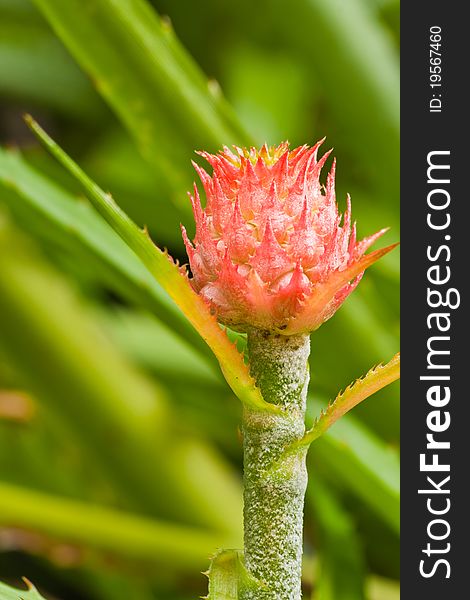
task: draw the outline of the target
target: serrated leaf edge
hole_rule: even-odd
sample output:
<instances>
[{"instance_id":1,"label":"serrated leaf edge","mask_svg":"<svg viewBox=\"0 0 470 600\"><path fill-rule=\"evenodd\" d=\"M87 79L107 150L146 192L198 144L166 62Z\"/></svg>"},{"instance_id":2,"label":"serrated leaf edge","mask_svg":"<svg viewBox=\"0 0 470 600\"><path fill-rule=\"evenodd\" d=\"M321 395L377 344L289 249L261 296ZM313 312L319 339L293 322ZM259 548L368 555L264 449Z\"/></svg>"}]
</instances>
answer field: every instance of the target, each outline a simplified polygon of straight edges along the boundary
<instances>
[{"instance_id":1,"label":"serrated leaf edge","mask_svg":"<svg viewBox=\"0 0 470 600\"><path fill-rule=\"evenodd\" d=\"M316 419L311 429L307 431L302 439L288 448L285 452L288 454L307 447L324 433L342 416L363 401L384 387L397 380L400 376L400 353L398 353L386 364L380 363L374 366L363 376L357 379L340 392L333 401L330 402L326 408L322 410Z\"/></svg>"},{"instance_id":2,"label":"serrated leaf edge","mask_svg":"<svg viewBox=\"0 0 470 600\"><path fill-rule=\"evenodd\" d=\"M278 407L265 401L236 345L231 342L206 303L191 287L184 267L180 267L169 255L167 251L161 249L154 244L145 228L141 229L124 213L114 201L111 194L105 192L87 176L85 172L77 165L39 125L31 115L24 115L25 122L46 149L80 182L92 204L111 226L133 250L169 295L212 350L218 361L225 379L235 394L244 404L258 410L275 413L281 411Z\"/></svg>"}]
</instances>

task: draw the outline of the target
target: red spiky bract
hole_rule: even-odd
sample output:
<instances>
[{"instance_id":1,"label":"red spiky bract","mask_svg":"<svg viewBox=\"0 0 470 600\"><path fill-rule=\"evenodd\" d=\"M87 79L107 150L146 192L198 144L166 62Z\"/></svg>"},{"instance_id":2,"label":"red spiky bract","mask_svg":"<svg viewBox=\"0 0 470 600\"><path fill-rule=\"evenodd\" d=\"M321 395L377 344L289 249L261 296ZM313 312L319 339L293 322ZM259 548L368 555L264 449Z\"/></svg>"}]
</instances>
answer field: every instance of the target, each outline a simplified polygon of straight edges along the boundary
<instances>
[{"instance_id":1,"label":"red spiky bract","mask_svg":"<svg viewBox=\"0 0 470 600\"><path fill-rule=\"evenodd\" d=\"M322 140L312 147L302 146L291 151L287 142L270 148L265 145L259 150L234 147L234 153L226 147L216 155L200 152L212 167L212 176L194 162L208 199L203 210L196 184L191 199L196 225L196 234L192 245L183 226L182 230L193 277L191 281L194 288L216 310L219 321L243 332L252 327L290 334L312 331L331 316L358 284L364 269L392 247L363 257L365 250L387 230L383 230L357 243L355 225L351 225L351 203L348 195L346 213L339 215L335 194L335 161L323 187L320 182L320 173L330 152L317 159Z\"/></svg>"}]
</instances>

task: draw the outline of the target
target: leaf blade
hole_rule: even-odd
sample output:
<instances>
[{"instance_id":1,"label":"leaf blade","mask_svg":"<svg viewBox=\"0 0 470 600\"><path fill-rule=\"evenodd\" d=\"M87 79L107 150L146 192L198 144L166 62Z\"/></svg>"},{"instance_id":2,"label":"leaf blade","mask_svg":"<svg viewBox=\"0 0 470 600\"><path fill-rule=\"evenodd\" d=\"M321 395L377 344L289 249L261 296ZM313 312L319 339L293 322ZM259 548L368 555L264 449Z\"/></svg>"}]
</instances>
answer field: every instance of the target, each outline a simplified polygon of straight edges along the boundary
<instances>
[{"instance_id":1,"label":"leaf blade","mask_svg":"<svg viewBox=\"0 0 470 600\"><path fill-rule=\"evenodd\" d=\"M191 287L186 275L170 258L167 253L155 246L145 231L140 230L112 199L111 195L106 193L84 173L80 167L62 150L29 115L24 118L32 131L57 160L80 182L92 203L105 219L137 255L160 284L179 307L186 317L213 351L220 365L222 371L230 387L243 403L258 409L273 412L279 410L273 405L264 400L238 350L229 340L226 334L220 327L204 301Z\"/></svg>"},{"instance_id":2,"label":"leaf blade","mask_svg":"<svg viewBox=\"0 0 470 600\"><path fill-rule=\"evenodd\" d=\"M380 518L394 534L398 535L400 530L400 482L399 459L397 451L383 442L367 427L358 421L351 415L347 415L337 422L336 426L328 431L312 445L308 458L311 468L320 469L321 473L330 484L336 485L354 495Z\"/></svg>"},{"instance_id":3,"label":"leaf blade","mask_svg":"<svg viewBox=\"0 0 470 600\"><path fill-rule=\"evenodd\" d=\"M385 365L378 365L374 367L363 377L358 379L337 396L320 415L316 420L312 428L307 432L298 445L304 447L309 445L324 433L342 416L371 395L398 379L400 375L400 354L398 353Z\"/></svg>"},{"instance_id":4,"label":"leaf blade","mask_svg":"<svg viewBox=\"0 0 470 600\"><path fill-rule=\"evenodd\" d=\"M339 500L318 476L314 476L313 482L307 488L307 506L314 511L314 525L318 533L319 571L312 596L312 600L336 600L346 598L350 600L363 600L365 584L364 561L360 541L353 518L346 511Z\"/></svg>"},{"instance_id":5,"label":"leaf blade","mask_svg":"<svg viewBox=\"0 0 470 600\"><path fill-rule=\"evenodd\" d=\"M168 22L160 18L150 3L141 0L33 0L37 6L81 67L94 82L98 91L133 137L143 157L171 183L181 201L175 199L182 210L190 213L189 203L184 202L183 192L191 186L190 170L186 168L186 156L196 147L215 150L224 144L237 143L246 145L252 143L250 136L244 131L231 108L223 97L212 93L206 77L180 43Z\"/></svg>"},{"instance_id":6,"label":"leaf blade","mask_svg":"<svg viewBox=\"0 0 470 600\"><path fill-rule=\"evenodd\" d=\"M99 270L100 277L104 277L107 284L134 304L150 309L158 319L192 346L210 363L214 362L212 355L205 344L141 262L116 233L103 221L92 207L78 199L32 167L18 152L0 148L0 183L6 191L2 198L15 216L18 212L23 222L26 217L35 227L35 235L39 230L41 238L58 244L83 263L85 258L90 259L90 273Z\"/></svg>"},{"instance_id":7,"label":"leaf blade","mask_svg":"<svg viewBox=\"0 0 470 600\"><path fill-rule=\"evenodd\" d=\"M181 567L202 568L207 556L216 547L231 541L226 535L202 528L174 523L108 507L99 504L89 503L29 489L25 487L0 482L0 522L5 526L15 526L42 533L53 538L111 553L129 559L150 561L170 565L174 562Z\"/></svg>"},{"instance_id":8,"label":"leaf blade","mask_svg":"<svg viewBox=\"0 0 470 600\"><path fill-rule=\"evenodd\" d=\"M251 575L246 568L243 561L243 552L238 550L219 550L213 557L210 564L209 570L205 573L209 579L209 593L205 600L238 600L240 594L245 590L254 590L262 588L262 584Z\"/></svg>"},{"instance_id":9,"label":"leaf blade","mask_svg":"<svg viewBox=\"0 0 470 600\"><path fill-rule=\"evenodd\" d=\"M20 590L9 586L1 582L0 583L0 600L46 600L42 595L41 596L35 586L25 578L22 578L27 586L27 590Z\"/></svg>"}]
</instances>

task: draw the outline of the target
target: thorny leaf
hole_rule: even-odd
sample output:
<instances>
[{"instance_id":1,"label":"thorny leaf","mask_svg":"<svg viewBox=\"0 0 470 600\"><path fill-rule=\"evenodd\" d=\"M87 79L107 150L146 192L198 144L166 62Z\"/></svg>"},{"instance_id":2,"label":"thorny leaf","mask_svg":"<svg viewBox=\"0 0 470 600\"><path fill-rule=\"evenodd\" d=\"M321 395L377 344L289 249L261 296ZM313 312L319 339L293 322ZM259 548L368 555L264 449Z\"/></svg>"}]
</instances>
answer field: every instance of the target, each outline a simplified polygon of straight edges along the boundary
<instances>
[{"instance_id":1,"label":"thorny leaf","mask_svg":"<svg viewBox=\"0 0 470 600\"><path fill-rule=\"evenodd\" d=\"M259 410L274 412L280 410L273 405L265 402L236 346L230 341L205 302L192 288L188 279L186 270L175 263L168 254L153 243L145 229L141 230L116 204L110 194L106 193L84 173L80 167L60 148L28 114L25 119L29 127L52 155L80 182L92 203L108 223L122 238L142 261L158 282L169 295L212 350L230 387L243 403Z\"/></svg>"},{"instance_id":2,"label":"thorny leaf","mask_svg":"<svg viewBox=\"0 0 470 600\"><path fill-rule=\"evenodd\" d=\"M28 590L19 590L6 585L0 582L0 600L45 600L45 598L39 594L39 593L32 583L25 578L23 579L27 586Z\"/></svg>"},{"instance_id":3,"label":"thorny leaf","mask_svg":"<svg viewBox=\"0 0 470 600\"><path fill-rule=\"evenodd\" d=\"M328 430L338 419L361 402L379 390L393 382L400 377L400 355L398 352L386 365L380 364L370 369L368 373L351 384L342 392L320 413L312 427L299 442L290 448L288 452L295 449L308 446L316 439Z\"/></svg>"},{"instance_id":4,"label":"thorny leaf","mask_svg":"<svg viewBox=\"0 0 470 600\"><path fill-rule=\"evenodd\" d=\"M255 589L263 585L249 573L244 565L241 551L235 550L219 550L212 559L210 565L209 570L205 573L209 580L209 593L204 600L238 600L240 591L248 589Z\"/></svg>"}]
</instances>

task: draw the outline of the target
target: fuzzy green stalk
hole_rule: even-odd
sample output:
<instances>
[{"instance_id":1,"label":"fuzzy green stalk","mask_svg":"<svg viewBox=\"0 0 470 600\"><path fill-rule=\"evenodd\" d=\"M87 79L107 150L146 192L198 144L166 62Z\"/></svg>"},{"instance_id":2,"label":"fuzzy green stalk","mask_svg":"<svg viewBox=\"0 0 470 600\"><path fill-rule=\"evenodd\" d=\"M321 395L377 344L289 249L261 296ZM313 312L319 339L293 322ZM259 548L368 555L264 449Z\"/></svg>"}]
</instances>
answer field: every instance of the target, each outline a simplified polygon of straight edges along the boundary
<instances>
[{"instance_id":1,"label":"fuzzy green stalk","mask_svg":"<svg viewBox=\"0 0 470 600\"><path fill-rule=\"evenodd\" d=\"M240 590L240 600L299 600L301 596L301 581L304 497L307 483L307 474L305 460L306 450L284 455L284 450L293 443L301 439L305 430L306 397L309 378L308 359L310 348L310 339L308 335L285 336L266 331L253 330L248 333L248 343L251 371L266 401L282 407L282 412L276 414L245 408L243 418L244 460L244 562L249 572L261 585Z\"/></svg>"}]
</instances>

